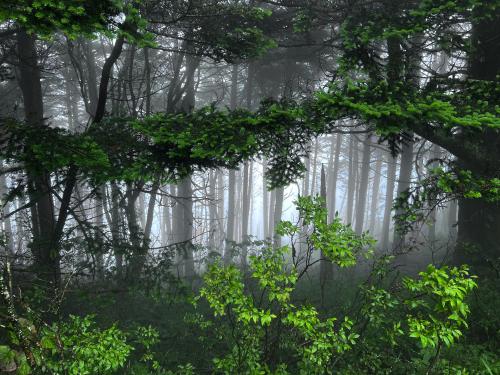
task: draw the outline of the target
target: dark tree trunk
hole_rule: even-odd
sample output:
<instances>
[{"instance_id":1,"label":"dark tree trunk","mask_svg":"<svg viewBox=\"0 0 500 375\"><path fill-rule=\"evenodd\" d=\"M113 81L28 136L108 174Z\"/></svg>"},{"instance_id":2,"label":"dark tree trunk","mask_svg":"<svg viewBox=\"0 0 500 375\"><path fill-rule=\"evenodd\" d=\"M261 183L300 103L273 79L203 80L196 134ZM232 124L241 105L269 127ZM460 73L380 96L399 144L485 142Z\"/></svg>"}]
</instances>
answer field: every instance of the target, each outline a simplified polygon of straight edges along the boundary
<instances>
[{"instance_id":1,"label":"dark tree trunk","mask_svg":"<svg viewBox=\"0 0 500 375\"><path fill-rule=\"evenodd\" d=\"M457 248L454 257L454 263L468 263L475 267L474 271L486 276L493 270L498 278L500 274L498 261L500 254L500 202L489 202L483 199L470 199L464 198L459 200ZM495 81L500 73L500 38L498 38L498 30L500 30L500 16L497 14L489 19L484 19L473 25L472 32L472 38L473 52L469 61L469 75L471 79ZM486 128L480 141L481 151L488 154L493 163L476 168L459 159L458 164L471 171L477 176L485 178L499 178L498 160L500 160L500 134L495 130Z\"/></svg>"},{"instance_id":2,"label":"dark tree trunk","mask_svg":"<svg viewBox=\"0 0 500 375\"><path fill-rule=\"evenodd\" d=\"M56 226L54 205L51 192L50 171L38 171L34 173L28 171L29 188L30 200L35 203L31 208L31 213L33 236L32 250L34 257L34 268L40 280L44 283L57 287L60 281L60 263L59 244L55 243L54 238ZM38 127L44 127L43 106L43 100L40 71L34 35L28 35L22 28L17 34L20 80L20 85L23 97L25 116L27 126Z\"/></svg>"}]
</instances>

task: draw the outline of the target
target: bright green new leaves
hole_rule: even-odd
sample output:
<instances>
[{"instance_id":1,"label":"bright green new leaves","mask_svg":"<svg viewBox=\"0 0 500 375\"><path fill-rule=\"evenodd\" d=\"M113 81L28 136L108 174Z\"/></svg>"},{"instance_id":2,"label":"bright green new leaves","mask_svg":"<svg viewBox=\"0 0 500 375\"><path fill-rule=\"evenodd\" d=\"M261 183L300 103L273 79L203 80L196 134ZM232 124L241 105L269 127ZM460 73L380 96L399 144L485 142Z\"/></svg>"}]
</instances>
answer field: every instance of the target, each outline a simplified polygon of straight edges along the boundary
<instances>
[{"instance_id":1,"label":"bright green new leaves","mask_svg":"<svg viewBox=\"0 0 500 375\"><path fill-rule=\"evenodd\" d=\"M404 288L397 293L373 286L366 287L362 290L366 300L362 310L373 328L384 333L383 337L393 346L399 345L401 338L406 336L418 339L423 348L428 347L434 348L443 344L449 347L460 337L467 326L466 320L469 313L469 307L466 300L472 291L476 287L475 276L470 276L466 265L459 268L442 267L438 268L430 264L426 270L419 273L419 278L404 277L402 283Z\"/></svg>"},{"instance_id":2,"label":"bright green new leaves","mask_svg":"<svg viewBox=\"0 0 500 375\"><path fill-rule=\"evenodd\" d=\"M251 257L250 268L252 278L259 289L251 294L247 292L241 271L234 266L211 265L204 278L204 285L199 294L206 300L211 308L215 317L226 318L229 325L233 323L232 334L236 344L224 358L215 360L216 367L233 373L264 374L272 373L263 362L262 354L267 351L265 338L276 329L284 330L281 335L283 342L273 344L290 348L293 354L297 359L301 373L314 374L330 373L332 360L335 356L351 349L360 335L354 332L352 320L346 317L339 323L335 317L321 318L315 307L309 305L297 306L290 300L299 280L297 270L289 263L290 250L287 246L279 248L264 248L260 254ZM337 220L332 226L325 223L326 215L320 199L302 198L298 200L298 208L304 223L314 228L309 239L314 245L314 250L325 252L335 261L344 266L353 265L356 261L355 254L366 246L372 244L371 240L353 233L350 227L344 226ZM283 235L292 235L301 229L288 222L282 222L277 232ZM279 373L287 373L284 366L280 366Z\"/></svg>"},{"instance_id":3,"label":"bright green new leaves","mask_svg":"<svg viewBox=\"0 0 500 375\"><path fill-rule=\"evenodd\" d=\"M120 0L28 0L3 0L0 6L0 22L12 21L20 25L26 30L31 33L36 33L45 36L49 36L56 31L62 31L71 37L75 37L82 34L89 35L101 31L110 31L118 25L115 19L124 9L124 3Z\"/></svg>"},{"instance_id":4,"label":"bright green new leaves","mask_svg":"<svg viewBox=\"0 0 500 375\"><path fill-rule=\"evenodd\" d=\"M289 335L297 336L298 340L307 344L294 345L294 351L299 359L301 369L309 374L324 373L335 353L340 353L349 350L359 336L352 331L353 322L347 317L337 326L336 318L332 317L322 320L314 307L310 306L297 307L290 302L290 295L296 286L297 276L294 270L287 271L285 256L286 247L276 250L266 249L262 255L253 257L249 267L261 290L260 294L267 296L268 303L264 303L265 307L256 307L263 301L245 293L245 288L240 270L233 266L212 265L204 278L205 283L199 294L208 302L216 317L226 317L236 321L237 343L226 357L215 360L215 367L247 374L270 374L269 369L262 364L263 340L266 331L283 324L287 332L284 339Z\"/></svg>"},{"instance_id":5,"label":"bright green new leaves","mask_svg":"<svg viewBox=\"0 0 500 375\"><path fill-rule=\"evenodd\" d=\"M371 253L376 242L366 233L359 235L355 233L351 226L343 224L340 218L336 216L332 223L327 223L327 212L322 198L318 197L313 198L309 197L299 197L296 202L300 217L304 226L311 228L311 232L308 237L308 240L315 250L318 250L327 258L341 267L347 267L355 265L357 260L357 255L362 254L368 257ZM291 235L295 232L299 232L299 228L288 222L282 222L277 230L280 235Z\"/></svg>"},{"instance_id":6,"label":"bright green new leaves","mask_svg":"<svg viewBox=\"0 0 500 375\"><path fill-rule=\"evenodd\" d=\"M317 310L311 306L304 306L288 313L284 320L288 324L298 330L309 344L298 348L301 359L300 367L304 374L319 374L328 373L333 373L332 369L328 369L330 363L335 354L339 354L351 349L359 337L357 333L352 332L353 322L347 317L336 327L337 318L331 317L323 321L319 318Z\"/></svg>"},{"instance_id":7,"label":"bright green new leaves","mask_svg":"<svg viewBox=\"0 0 500 375\"><path fill-rule=\"evenodd\" d=\"M261 288L266 289L269 302L273 302L275 300L279 303L289 303L291 294L297 281L297 274L295 270L286 266L285 257L289 249L286 246L279 249L265 248L259 256L250 256L250 262L252 271L252 276L258 281Z\"/></svg>"},{"instance_id":8,"label":"bright green new leaves","mask_svg":"<svg viewBox=\"0 0 500 375\"><path fill-rule=\"evenodd\" d=\"M443 343L447 346L452 345L462 334L461 327L467 327L466 319L469 312L469 307L465 300L468 294L477 286L473 276L469 276L468 268L464 265L460 268L451 268L445 267L439 268L429 265L427 270L419 273L420 279L416 280L405 278L403 282L405 287L414 296L404 301L412 310L407 318L410 336L419 339L423 347L430 346L434 347Z\"/></svg>"},{"instance_id":9,"label":"bright green new leaves","mask_svg":"<svg viewBox=\"0 0 500 375\"><path fill-rule=\"evenodd\" d=\"M90 315L84 318L71 316L69 322L58 324L48 328L44 328L42 332L40 359L38 366L45 370L45 372L55 375L60 374L78 375L105 374L110 374L124 365L132 347L127 344L124 333L114 326L102 331L96 327Z\"/></svg>"},{"instance_id":10,"label":"bright green new leaves","mask_svg":"<svg viewBox=\"0 0 500 375\"><path fill-rule=\"evenodd\" d=\"M395 257L381 257L374 266L377 276L361 286L362 303L356 320L346 315L341 319L331 316L323 316L315 307L308 303L297 304L293 297L302 273L297 271L290 260L290 249L286 246L279 248L266 248L258 255L251 257L250 270L251 279L244 281L243 273L234 266L223 266L217 263L210 267L204 278L204 285L197 300L206 300L216 319L207 321L202 318L204 329L214 330L218 338L229 345L223 356L214 360L215 369L225 373L258 374L289 373L312 374L334 374L336 362L346 360L372 346L382 345L395 353L407 350L409 339L416 338L423 348L429 347L439 351L441 345L451 346L462 334L469 311L466 299L476 286L475 277L469 275L467 267L455 268L430 266L416 278L403 277L401 286L385 289L373 282L376 277L383 282L389 271L387 267ZM327 226L324 205L320 198L302 197L297 202L302 224L310 229L306 241L312 245L313 251L322 253L340 266L353 266L356 262L356 254L374 244L366 235L358 236L337 221ZM303 228L288 222L281 222L277 233L292 237L302 232ZM270 354L282 350L286 352L284 363L268 361Z\"/></svg>"},{"instance_id":11,"label":"bright green new leaves","mask_svg":"<svg viewBox=\"0 0 500 375\"><path fill-rule=\"evenodd\" d=\"M390 86L384 79L378 82L354 81L347 79L342 85L332 84L328 92L318 92L317 100L314 104L326 117L339 118L343 116L350 116L376 125L376 129L380 134L385 135L405 129L411 129L413 124L418 123L427 126L431 124L438 124L444 130L449 130L455 127L500 129L500 119L498 108L488 102L488 98L498 95L498 86L493 82L471 82L466 86L462 83L449 80L440 83L452 86L461 86L462 90L457 92L430 92L426 95L405 90L404 83L394 83ZM475 97L475 102L470 98Z\"/></svg>"},{"instance_id":12,"label":"bright green new leaves","mask_svg":"<svg viewBox=\"0 0 500 375\"><path fill-rule=\"evenodd\" d=\"M7 327L11 345L23 349L15 350L7 346L0 346L0 370L10 369L8 373L17 369L16 374L25 375L31 374L74 375L112 374L118 369L123 367L132 349L126 342L126 335L114 325L106 329L101 329L96 326L92 316L81 317L71 316L68 321L55 323L50 326L44 325L37 330L28 320L19 317L18 322L28 326L25 331L24 327L18 331L12 327ZM29 364L26 357L30 358ZM22 341L20 335L24 336Z\"/></svg>"}]
</instances>

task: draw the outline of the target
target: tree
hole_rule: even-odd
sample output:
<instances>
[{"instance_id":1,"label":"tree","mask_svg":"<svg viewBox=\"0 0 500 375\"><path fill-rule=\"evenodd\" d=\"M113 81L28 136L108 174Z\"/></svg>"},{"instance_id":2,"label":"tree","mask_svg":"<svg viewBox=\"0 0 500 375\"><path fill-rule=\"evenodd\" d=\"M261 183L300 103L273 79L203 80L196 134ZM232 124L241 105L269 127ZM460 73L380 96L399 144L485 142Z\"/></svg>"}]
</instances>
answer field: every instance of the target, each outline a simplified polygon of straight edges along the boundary
<instances>
[{"instance_id":1,"label":"tree","mask_svg":"<svg viewBox=\"0 0 500 375\"><path fill-rule=\"evenodd\" d=\"M343 82L332 86L330 92L321 98L320 105L324 103L335 116L350 116L372 123L391 145L394 151L401 142L401 135L411 132L440 146L457 157L459 161L450 169L456 183L440 192L460 198L459 229L456 262L470 261L479 265L491 264L497 259L499 218L498 199L486 186L495 186L498 179L498 169L494 160L498 160L498 116L490 101L497 96L495 89L498 71L498 38L494 37L500 18L496 16L495 5L490 2L452 2L438 4L425 2L398 5L390 3L383 11L370 13L370 5L361 6L346 19L343 28L344 67L352 72L358 66L368 75L368 79L351 80L344 75ZM432 54L418 41L433 32L438 51L449 49L466 53L468 64L452 67L446 75L430 72L431 76L423 87L414 86L414 63L406 57L420 52L416 48ZM386 65L378 51L380 38L386 38L389 60ZM461 182L470 174L479 191L460 188ZM467 21L472 23L471 33L460 34L455 27ZM471 244L476 248L475 255L466 255L465 243ZM467 72L467 76L458 76L458 71ZM472 44L468 47L465 39L469 37ZM439 13L434 13L437 5L441 7ZM385 79L384 71L392 75ZM471 222L472 217L479 219Z\"/></svg>"}]
</instances>

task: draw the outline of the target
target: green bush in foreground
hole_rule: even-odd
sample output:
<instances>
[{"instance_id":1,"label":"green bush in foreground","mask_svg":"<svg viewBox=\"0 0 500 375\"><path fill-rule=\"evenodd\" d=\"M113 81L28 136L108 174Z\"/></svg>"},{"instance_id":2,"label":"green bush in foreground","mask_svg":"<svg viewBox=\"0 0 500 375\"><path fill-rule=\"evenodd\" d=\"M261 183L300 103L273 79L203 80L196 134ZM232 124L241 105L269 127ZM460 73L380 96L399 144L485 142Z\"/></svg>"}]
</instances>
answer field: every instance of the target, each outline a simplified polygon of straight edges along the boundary
<instances>
[{"instance_id":1,"label":"green bush in foreground","mask_svg":"<svg viewBox=\"0 0 500 375\"><path fill-rule=\"evenodd\" d=\"M298 374L429 373L439 369L439 373L468 372L442 356L463 334L470 309L466 298L476 286L475 277L469 275L467 267L437 267L430 265L415 278L389 277L392 257L384 256L374 261L370 278L360 285L357 301L348 309L338 309L333 312L297 298L300 283L312 267L323 261L341 268L353 267L361 256L372 256L374 242L367 234L357 235L350 226L344 225L337 219L328 224L322 199L300 198L297 203L300 215L300 223L282 222L277 233L290 237L290 245L277 248L269 246L251 256L248 270L242 270L233 265L224 265L217 261L210 266L204 276L204 282L194 302L196 309L183 323L195 322L201 332L197 339L203 342L203 350L209 352L213 359L202 372L226 374ZM8 310L12 314L2 329L9 334L9 341L0 346L0 370L23 375L35 373L75 375L124 373L137 375L148 374L195 374L200 372L191 364L178 365L175 370L162 369L160 354L153 349L161 342L159 332L154 328L137 326L122 330L113 325L106 329L98 328L92 316L80 317L70 316L69 320L48 325L40 324L35 328L31 321L17 317L12 303ZM476 366L483 366L486 374L497 366L495 357L484 355ZM3 294L8 297L10 291L4 287Z\"/></svg>"}]
</instances>

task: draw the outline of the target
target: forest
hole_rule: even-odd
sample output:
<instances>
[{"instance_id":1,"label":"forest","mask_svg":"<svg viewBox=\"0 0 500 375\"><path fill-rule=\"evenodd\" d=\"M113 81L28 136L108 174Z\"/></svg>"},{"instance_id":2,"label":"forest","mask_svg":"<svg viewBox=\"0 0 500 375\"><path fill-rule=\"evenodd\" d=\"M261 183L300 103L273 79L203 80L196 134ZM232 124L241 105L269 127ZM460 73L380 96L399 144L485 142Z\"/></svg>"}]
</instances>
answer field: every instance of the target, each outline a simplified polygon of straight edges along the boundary
<instances>
[{"instance_id":1,"label":"forest","mask_svg":"<svg viewBox=\"0 0 500 375\"><path fill-rule=\"evenodd\" d=\"M252 375L401 374L500 375L500 0L0 0L0 375L144 375L245 374Z\"/></svg>"}]
</instances>

